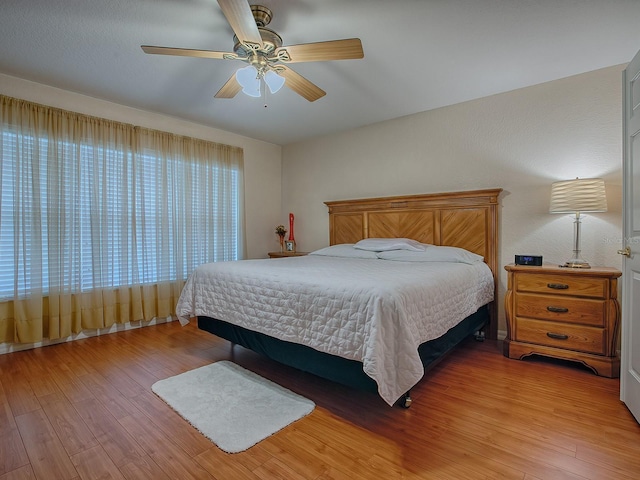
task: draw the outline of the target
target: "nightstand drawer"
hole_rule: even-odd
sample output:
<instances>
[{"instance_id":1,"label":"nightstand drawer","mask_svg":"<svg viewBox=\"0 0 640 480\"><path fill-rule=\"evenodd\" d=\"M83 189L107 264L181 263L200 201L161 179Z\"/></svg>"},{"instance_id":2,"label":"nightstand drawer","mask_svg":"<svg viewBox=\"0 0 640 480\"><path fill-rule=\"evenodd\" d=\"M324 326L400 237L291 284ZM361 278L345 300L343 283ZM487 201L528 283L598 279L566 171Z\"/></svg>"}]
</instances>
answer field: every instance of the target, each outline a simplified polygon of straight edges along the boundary
<instances>
[{"instance_id":1,"label":"nightstand drawer","mask_svg":"<svg viewBox=\"0 0 640 480\"><path fill-rule=\"evenodd\" d=\"M568 297L557 295L541 295L517 293L515 297L515 313L517 317L525 317L555 321L603 327L606 316L606 303L602 300L593 300L589 299Z\"/></svg>"},{"instance_id":2,"label":"nightstand drawer","mask_svg":"<svg viewBox=\"0 0 640 480\"><path fill-rule=\"evenodd\" d=\"M604 278L596 278L580 277L573 275L557 275L535 274L528 274L526 275L516 275L515 290L521 292L529 292L586 297L603 299L607 297L607 288L609 284L608 279Z\"/></svg>"},{"instance_id":3,"label":"nightstand drawer","mask_svg":"<svg viewBox=\"0 0 640 480\"><path fill-rule=\"evenodd\" d=\"M543 345L596 354L605 354L606 334L604 329L592 327L580 326L556 322L518 318L517 321L516 340L522 342Z\"/></svg>"}]
</instances>

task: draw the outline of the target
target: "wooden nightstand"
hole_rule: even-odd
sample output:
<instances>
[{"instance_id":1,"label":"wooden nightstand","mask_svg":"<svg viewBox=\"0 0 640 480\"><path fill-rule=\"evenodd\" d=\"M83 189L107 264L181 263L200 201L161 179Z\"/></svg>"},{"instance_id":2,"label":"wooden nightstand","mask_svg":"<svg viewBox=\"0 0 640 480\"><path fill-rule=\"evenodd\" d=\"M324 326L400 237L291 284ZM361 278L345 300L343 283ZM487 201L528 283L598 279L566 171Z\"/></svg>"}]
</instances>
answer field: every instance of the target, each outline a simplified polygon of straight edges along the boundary
<instances>
[{"instance_id":1,"label":"wooden nightstand","mask_svg":"<svg viewBox=\"0 0 640 480\"><path fill-rule=\"evenodd\" d=\"M532 266L522 266L511 264L504 267L508 274L508 283L505 301L507 336L504 342L504 355L510 358L520 359L532 354L537 354L580 362L592 369L596 374L612 378L620 376L620 359L616 353L620 315L620 310L617 298L617 279L622 273L614 268L601 267L588 269L575 269L559 267L554 265Z\"/></svg>"},{"instance_id":2,"label":"wooden nightstand","mask_svg":"<svg viewBox=\"0 0 640 480\"><path fill-rule=\"evenodd\" d=\"M288 257L303 256L308 255L309 252L290 252L284 251L286 252L268 252L269 258L281 258Z\"/></svg>"}]
</instances>

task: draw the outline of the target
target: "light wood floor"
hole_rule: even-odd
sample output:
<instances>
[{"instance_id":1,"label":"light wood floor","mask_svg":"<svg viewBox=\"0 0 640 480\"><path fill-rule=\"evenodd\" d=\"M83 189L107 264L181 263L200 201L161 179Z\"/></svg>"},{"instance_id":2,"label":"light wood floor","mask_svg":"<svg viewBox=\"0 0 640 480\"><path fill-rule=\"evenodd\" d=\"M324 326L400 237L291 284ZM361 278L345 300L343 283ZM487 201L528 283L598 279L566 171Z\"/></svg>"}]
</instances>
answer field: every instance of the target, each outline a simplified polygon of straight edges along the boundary
<instances>
[{"instance_id":1,"label":"light wood floor","mask_svg":"<svg viewBox=\"0 0 640 480\"><path fill-rule=\"evenodd\" d=\"M0 356L0 479L282 479L527 479L638 479L640 474L640 428L619 399L619 381L598 377L580 367L545 360L519 361L503 358L500 342L466 342L431 371L413 392L413 406L407 410L389 407L374 394L358 392L272 362L196 329L192 323L185 327L172 323ZM313 413L241 454L226 454L204 438L153 394L150 387L155 381L222 359L229 359L317 402Z\"/></svg>"}]
</instances>

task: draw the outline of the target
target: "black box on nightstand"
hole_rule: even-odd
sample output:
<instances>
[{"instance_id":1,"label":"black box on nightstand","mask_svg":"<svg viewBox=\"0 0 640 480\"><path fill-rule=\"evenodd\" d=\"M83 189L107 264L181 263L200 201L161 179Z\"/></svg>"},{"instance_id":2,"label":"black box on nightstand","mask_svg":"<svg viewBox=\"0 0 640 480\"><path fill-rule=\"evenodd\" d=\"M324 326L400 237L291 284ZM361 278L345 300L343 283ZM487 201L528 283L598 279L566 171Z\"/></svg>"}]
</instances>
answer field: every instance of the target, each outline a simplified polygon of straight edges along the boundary
<instances>
[{"instance_id":1,"label":"black box on nightstand","mask_svg":"<svg viewBox=\"0 0 640 480\"><path fill-rule=\"evenodd\" d=\"M541 255L515 255L515 265L526 265L541 266L543 258Z\"/></svg>"}]
</instances>

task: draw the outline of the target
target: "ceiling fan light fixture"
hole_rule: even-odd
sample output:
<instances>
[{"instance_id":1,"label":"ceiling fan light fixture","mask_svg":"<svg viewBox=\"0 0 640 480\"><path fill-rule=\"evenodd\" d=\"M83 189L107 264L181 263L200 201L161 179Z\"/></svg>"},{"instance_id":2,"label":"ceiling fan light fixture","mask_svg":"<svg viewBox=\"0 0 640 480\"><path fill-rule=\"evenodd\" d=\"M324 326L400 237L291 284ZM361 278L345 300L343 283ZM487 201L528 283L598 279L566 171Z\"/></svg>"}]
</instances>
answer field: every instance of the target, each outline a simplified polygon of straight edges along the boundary
<instances>
[{"instance_id":1,"label":"ceiling fan light fixture","mask_svg":"<svg viewBox=\"0 0 640 480\"><path fill-rule=\"evenodd\" d=\"M272 13L269 8L258 5L248 5L247 0L218 0L219 7L234 33L233 39L234 43L233 52L142 45L142 50L148 54L169 55L227 60L239 60L250 64L232 75L215 95L215 98L234 98L241 90L244 94L254 97L261 97L261 91L266 95L267 86L272 94L278 92L285 83L290 89L310 102L316 101L327 94L324 90L283 64L355 59L364 58L361 40L357 38L350 38L284 46L281 35L267 27L272 19ZM262 89L261 80L267 85Z\"/></svg>"},{"instance_id":2,"label":"ceiling fan light fixture","mask_svg":"<svg viewBox=\"0 0 640 480\"><path fill-rule=\"evenodd\" d=\"M279 75L273 70L268 70L264 76L264 80L270 91L272 95L276 93L281 89L285 82L285 78Z\"/></svg>"},{"instance_id":3,"label":"ceiling fan light fixture","mask_svg":"<svg viewBox=\"0 0 640 480\"><path fill-rule=\"evenodd\" d=\"M242 88L244 94L254 97L261 97L260 88L260 81L257 69L251 65L250 65L236 71L236 79L238 83Z\"/></svg>"}]
</instances>

